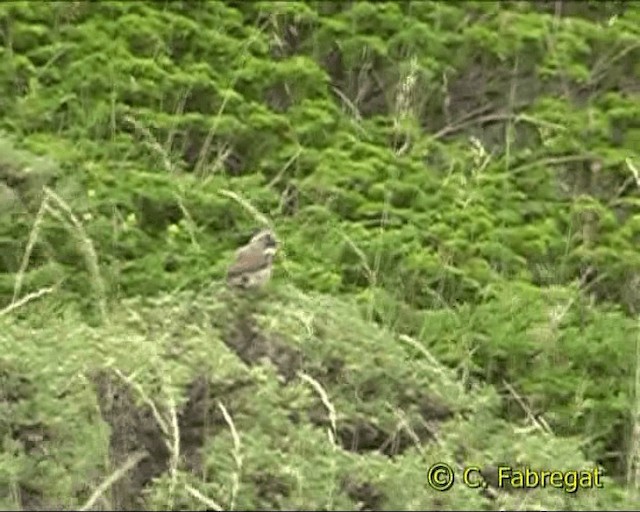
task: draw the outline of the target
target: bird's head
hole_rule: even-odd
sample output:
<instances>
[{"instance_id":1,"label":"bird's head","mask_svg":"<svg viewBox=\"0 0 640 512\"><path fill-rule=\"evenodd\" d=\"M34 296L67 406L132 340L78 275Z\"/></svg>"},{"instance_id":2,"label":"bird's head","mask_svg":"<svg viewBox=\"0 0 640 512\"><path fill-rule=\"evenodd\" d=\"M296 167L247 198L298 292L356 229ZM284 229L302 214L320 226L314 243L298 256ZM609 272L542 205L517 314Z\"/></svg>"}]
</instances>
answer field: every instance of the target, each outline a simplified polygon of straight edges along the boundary
<instances>
[{"instance_id":1,"label":"bird's head","mask_svg":"<svg viewBox=\"0 0 640 512\"><path fill-rule=\"evenodd\" d=\"M278 246L278 242L273 232L269 229L264 229L257 232L250 240L249 244L258 246L262 248L268 252L275 253Z\"/></svg>"}]
</instances>

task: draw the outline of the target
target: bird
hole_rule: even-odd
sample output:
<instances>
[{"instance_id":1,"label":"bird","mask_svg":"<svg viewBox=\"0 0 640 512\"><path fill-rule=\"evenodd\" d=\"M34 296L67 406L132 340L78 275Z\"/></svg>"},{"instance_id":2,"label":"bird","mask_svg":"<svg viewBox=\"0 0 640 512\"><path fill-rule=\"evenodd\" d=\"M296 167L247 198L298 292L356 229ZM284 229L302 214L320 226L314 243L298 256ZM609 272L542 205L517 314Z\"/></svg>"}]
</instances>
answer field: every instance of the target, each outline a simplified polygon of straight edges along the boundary
<instances>
[{"instance_id":1,"label":"bird","mask_svg":"<svg viewBox=\"0 0 640 512\"><path fill-rule=\"evenodd\" d=\"M254 235L247 244L236 251L235 259L228 269L227 274L227 285L232 288L251 289L255 289L263 287L271 278L273 263L273 259L277 251L278 243L274 233L269 229L263 229Z\"/></svg>"}]
</instances>

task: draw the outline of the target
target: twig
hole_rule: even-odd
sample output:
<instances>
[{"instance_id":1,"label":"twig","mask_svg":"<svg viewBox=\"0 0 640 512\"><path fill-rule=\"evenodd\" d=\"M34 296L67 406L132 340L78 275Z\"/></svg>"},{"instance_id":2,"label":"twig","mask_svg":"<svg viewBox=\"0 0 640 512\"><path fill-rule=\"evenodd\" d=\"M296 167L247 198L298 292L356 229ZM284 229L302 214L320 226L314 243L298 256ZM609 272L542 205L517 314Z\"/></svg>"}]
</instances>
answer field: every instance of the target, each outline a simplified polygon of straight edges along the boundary
<instances>
[{"instance_id":1,"label":"twig","mask_svg":"<svg viewBox=\"0 0 640 512\"><path fill-rule=\"evenodd\" d=\"M510 174L514 175L528 170L538 166L555 165L566 163L585 161L589 161L593 159L593 155L583 154L581 155L571 155L554 157L542 158L542 159L515 167L510 170Z\"/></svg>"},{"instance_id":2,"label":"twig","mask_svg":"<svg viewBox=\"0 0 640 512\"><path fill-rule=\"evenodd\" d=\"M0 317L8 314L12 311L31 301L41 297L44 295L51 293L55 290L56 286L47 287L31 293L23 297L17 301L13 301L6 307L0 310Z\"/></svg>"},{"instance_id":3,"label":"twig","mask_svg":"<svg viewBox=\"0 0 640 512\"><path fill-rule=\"evenodd\" d=\"M233 452L233 457L236 464L236 471L233 476L233 484L232 493L230 501L229 510L233 510L235 507L235 502L239 491L240 477L242 470L242 465L241 444L239 435L231 417L224 405L219 400L217 404L221 411L226 422L231 432L234 447Z\"/></svg>"},{"instance_id":4,"label":"twig","mask_svg":"<svg viewBox=\"0 0 640 512\"><path fill-rule=\"evenodd\" d=\"M234 192L225 189L219 190L219 194L232 199L241 205L245 209L250 212L255 219L260 223L266 226L271 227L271 223L267 217L259 211L245 199L238 194Z\"/></svg>"},{"instance_id":5,"label":"twig","mask_svg":"<svg viewBox=\"0 0 640 512\"><path fill-rule=\"evenodd\" d=\"M198 157L193 171L196 176L201 175L201 171L204 166L211 144L215 136L222 117L222 115L231 96L232 95L227 92L224 97L213 121L213 124L207 134L198 155ZM265 30L267 22L258 28L258 33L255 34L244 43L243 54L244 59L248 53L248 48ZM231 90L239 78L239 72L233 78L229 86Z\"/></svg>"},{"instance_id":6,"label":"twig","mask_svg":"<svg viewBox=\"0 0 640 512\"><path fill-rule=\"evenodd\" d=\"M150 408L155 419L166 438L169 438L169 430L166 423L160 414L154 403L146 394L140 385L124 374L117 368L112 368L115 374L139 393L143 400ZM172 451L170 445L169 447L170 451Z\"/></svg>"},{"instance_id":7,"label":"twig","mask_svg":"<svg viewBox=\"0 0 640 512\"><path fill-rule=\"evenodd\" d=\"M173 399L170 395L168 398L168 406L171 423L172 443L170 447L170 468L171 482L170 487L171 505L170 509L173 508L173 497L177 482L178 468L180 460L180 435L179 426L175 404Z\"/></svg>"},{"instance_id":8,"label":"twig","mask_svg":"<svg viewBox=\"0 0 640 512\"><path fill-rule=\"evenodd\" d=\"M328 435L331 442L336 447L337 431L337 417L335 408L331 402L326 392L319 382L312 377L300 371L296 373L301 379L309 383L316 391L320 395L321 399L329 414L329 418L331 426L331 430L328 431Z\"/></svg>"},{"instance_id":9,"label":"twig","mask_svg":"<svg viewBox=\"0 0 640 512\"><path fill-rule=\"evenodd\" d=\"M302 147L298 145L295 154L291 156L278 173L268 184L266 187L271 188L281 179L284 174L295 160L299 157L302 152Z\"/></svg>"},{"instance_id":10,"label":"twig","mask_svg":"<svg viewBox=\"0 0 640 512\"><path fill-rule=\"evenodd\" d=\"M211 499L205 496L197 490L186 483L185 487L186 491L192 496L201 502L209 508L215 511L220 512L225 511L221 506Z\"/></svg>"},{"instance_id":11,"label":"twig","mask_svg":"<svg viewBox=\"0 0 640 512\"><path fill-rule=\"evenodd\" d=\"M503 378L502 382L505 387L512 395L532 422L539 428L539 430L547 434L553 435L553 432L546 421L541 417L536 417L531 411L524 401L517 393L513 387L505 380Z\"/></svg>"},{"instance_id":12,"label":"twig","mask_svg":"<svg viewBox=\"0 0 640 512\"><path fill-rule=\"evenodd\" d=\"M145 452L139 452L129 457L126 462L99 485L85 504L78 509L81 511L86 511L91 509L95 503L115 482L121 478L141 461L149 455Z\"/></svg>"},{"instance_id":13,"label":"twig","mask_svg":"<svg viewBox=\"0 0 640 512\"><path fill-rule=\"evenodd\" d=\"M80 243L80 249L84 256L85 262L92 277L93 283L97 297L99 310L103 322L107 321L106 289L100 273L97 254L93 244L82 224L65 201L49 188L45 187L44 191L47 198L52 200L61 211L65 213L74 228L72 231L76 236ZM47 205L45 205L46 210L55 215L56 211Z\"/></svg>"},{"instance_id":14,"label":"twig","mask_svg":"<svg viewBox=\"0 0 640 512\"><path fill-rule=\"evenodd\" d=\"M346 241L360 259L363 267L364 267L370 286L375 286L376 282L376 275L368 263L367 258L364 252L353 241L347 234L341 233L342 238Z\"/></svg>"},{"instance_id":15,"label":"twig","mask_svg":"<svg viewBox=\"0 0 640 512\"><path fill-rule=\"evenodd\" d=\"M486 106L475 110L473 112L462 117L456 121L444 127L430 137L436 140L440 139L445 136L459 131L473 125L488 122L509 120L516 116L516 120L521 120L525 122L532 122L531 118L511 113L496 113L483 115L479 117L473 117L473 115L482 113L490 109L492 106ZM520 104L514 104L512 108L515 110L527 106L527 102Z\"/></svg>"},{"instance_id":16,"label":"twig","mask_svg":"<svg viewBox=\"0 0 640 512\"><path fill-rule=\"evenodd\" d=\"M29 263L31 254L37 241L44 215L47 210L48 202L48 198L45 196L41 202L40 206L35 218L34 223L28 237L27 245L23 254L22 260L16 276L14 287L14 291L12 300L12 304L16 301L18 296L20 293L25 274Z\"/></svg>"}]
</instances>

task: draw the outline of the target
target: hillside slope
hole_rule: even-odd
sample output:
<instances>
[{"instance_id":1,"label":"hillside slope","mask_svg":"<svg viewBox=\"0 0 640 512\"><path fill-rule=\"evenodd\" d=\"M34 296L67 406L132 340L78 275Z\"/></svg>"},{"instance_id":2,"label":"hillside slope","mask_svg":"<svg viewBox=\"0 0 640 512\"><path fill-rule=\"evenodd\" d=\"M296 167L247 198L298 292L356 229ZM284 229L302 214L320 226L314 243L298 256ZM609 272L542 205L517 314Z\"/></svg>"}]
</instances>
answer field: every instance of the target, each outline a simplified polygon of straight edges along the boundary
<instances>
[{"instance_id":1,"label":"hillside slope","mask_svg":"<svg viewBox=\"0 0 640 512\"><path fill-rule=\"evenodd\" d=\"M592 470L596 466L581 455L578 441L559 438L541 428L516 428L499 418L500 398L491 388L475 386L469 390L417 343L358 319L362 313L353 304L318 294L303 294L291 287L270 288L263 297L231 297L218 282L206 291L123 301L106 326L89 328L74 312L41 305L29 313L40 315L40 325L1 317L3 431L6 442L0 467L4 470L2 509L68 509L82 507L110 473L116 472L120 479L95 502L94 509L211 509L211 502L224 509L376 509L401 510L527 508L584 510L624 504L609 477L601 479L605 489L581 490L574 495L557 489L505 492L501 489L474 489L461 484L465 466L478 466L490 483L497 464L546 468ZM427 468L440 462L454 467L458 482L446 493L429 488Z\"/></svg>"},{"instance_id":2,"label":"hillside slope","mask_svg":"<svg viewBox=\"0 0 640 512\"><path fill-rule=\"evenodd\" d=\"M0 4L0 427L0 507L82 506L95 491L107 490L88 508L141 507L142 493L152 508L216 508L204 496L225 508L555 508L626 507L640 498L640 345L638 341L640 198L640 7L634 2L134 2L11 2ZM457 485L448 493L429 492L425 482L428 465L440 461L455 465L531 464L546 469L603 467L607 475L605 490L573 494L551 489L531 493L471 490ZM246 304L222 291L220 282L233 250L267 222L283 241L272 286Z\"/></svg>"}]
</instances>

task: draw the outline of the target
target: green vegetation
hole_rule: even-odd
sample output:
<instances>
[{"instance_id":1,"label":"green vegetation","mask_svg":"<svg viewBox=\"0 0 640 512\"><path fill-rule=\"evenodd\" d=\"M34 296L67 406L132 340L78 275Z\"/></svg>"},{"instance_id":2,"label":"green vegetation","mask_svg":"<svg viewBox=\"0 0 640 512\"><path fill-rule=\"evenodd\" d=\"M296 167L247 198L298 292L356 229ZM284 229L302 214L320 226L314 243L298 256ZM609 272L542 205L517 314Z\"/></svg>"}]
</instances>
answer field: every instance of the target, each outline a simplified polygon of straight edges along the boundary
<instances>
[{"instance_id":1,"label":"green vegetation","mask_svg":"<svg viewBox=\"0 0 640 512\"><path fill-rule=\"evenodd\" d=\"M640 502L640 210L640 5L622 2L8 2L0 5L0 509L263 509L382 510L406 509L555 510L630 509ZM282 243L272 282L259 292L239 297L224 287L224 272L235 250L263 223L271 224ZM550 470L604 470L603 488L568 493L556 488L517 490L493 486L499 464ZM447 493L429 488L426 473L436 462L452 465L458 480ZM475 490L460 483L464 466L478 465L490 487Z\"/></svg>"}]
</instances>

